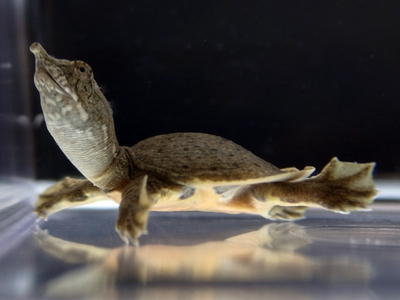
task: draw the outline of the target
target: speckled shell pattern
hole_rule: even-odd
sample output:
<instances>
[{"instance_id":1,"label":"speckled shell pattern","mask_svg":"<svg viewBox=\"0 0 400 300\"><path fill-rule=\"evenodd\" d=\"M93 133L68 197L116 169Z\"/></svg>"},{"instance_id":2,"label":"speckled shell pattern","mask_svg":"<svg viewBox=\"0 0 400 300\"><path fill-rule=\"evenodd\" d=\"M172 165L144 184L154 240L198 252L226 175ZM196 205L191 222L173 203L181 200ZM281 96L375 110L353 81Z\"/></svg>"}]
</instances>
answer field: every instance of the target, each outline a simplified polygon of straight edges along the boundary
<instances>
[{"instance_id":1,"label":"speckled shell pattern","mask_svg":"<svg viewBox=\"0 0 400 300\"><path fill-rule=\"evenodd\" d=\"M156 173L161 176L179 179L179 181L190 182L191 179L195 179L217 181L224 181L243 180L264 177L283 173L280 169L256 156L249 151L229 140L217 136L200 133L173 133L149 138L138 143L130 149L135 154L135 160L138 160L139 168Z\"/></svg>"}]
</instances>

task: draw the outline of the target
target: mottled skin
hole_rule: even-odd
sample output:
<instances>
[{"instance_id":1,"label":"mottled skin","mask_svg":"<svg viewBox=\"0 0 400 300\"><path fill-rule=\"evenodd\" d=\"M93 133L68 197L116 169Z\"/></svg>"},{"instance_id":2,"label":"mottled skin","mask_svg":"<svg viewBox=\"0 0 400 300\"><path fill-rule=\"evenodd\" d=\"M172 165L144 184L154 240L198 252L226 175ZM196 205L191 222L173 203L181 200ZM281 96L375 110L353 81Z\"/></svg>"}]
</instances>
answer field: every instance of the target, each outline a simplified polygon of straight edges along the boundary
<instances>
[{"instance_id":1,"label":"mottled skin","mask_svg":"<svg viewBox=\"0 0 400 300\"><path fill-rule=\"evenodd\" d=\"M39 198L35 211L41 218L67 207L85 204L109 198L120 204L119 215L116 228L122 239L127 243L137 244L141 234L146 233L148 214L149 210L193 210L259 214L267 218L284 220L301 218L305 209L310 206L326 208L333 211L346 213L353 210L366 209L376 195L372 175L374 163L361 164L340 162L334 157L318 176L307 178L315 169L307 166L302 172L294 168L280 169L265 161L231 141L216 136L200 133L177 133L153 137L140 142L132 147L119 146L115 134L111 109L93 77L93 73L89 65L84 62L57 59L49 56L39 43L33 43L30 48L36 59L35 84L40 93L42 108L48 130L64 153L84 176L86 180L67 178L46 190Z\"/></svg>"}]
</instances>

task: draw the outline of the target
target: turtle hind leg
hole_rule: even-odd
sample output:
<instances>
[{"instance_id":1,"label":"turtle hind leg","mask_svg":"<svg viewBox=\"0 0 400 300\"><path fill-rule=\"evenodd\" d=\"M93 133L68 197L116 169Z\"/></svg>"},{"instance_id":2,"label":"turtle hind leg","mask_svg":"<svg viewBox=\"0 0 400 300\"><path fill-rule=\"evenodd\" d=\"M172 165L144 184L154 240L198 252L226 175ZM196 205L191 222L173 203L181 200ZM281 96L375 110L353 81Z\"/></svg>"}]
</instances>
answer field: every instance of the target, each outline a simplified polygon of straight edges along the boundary
<instances>
[{"instance_id":1,"label":"turtle hind leg","mask_svg":"<svg viewBox=\"0 0 400 300\"><path fill-rule=\"evenodd\" d=\"M297 182L280 182L259 184L254 186L251 191L253 198L260 202L275 206L266 214L261 214L268 218L278 218L283 219L279 216L286 215L284 207L300 207L304 206L313 207L320 207L340 213L347 213L357 210L366 210L373 201L377 193L372 178L372 173L375 163L358 164L356 163L340 162L337 158L333 158L320 174L306 180Z\"/></svg>"},{"instance_id":2,"label":"turtle hind leg","mask_svg":"<svg viewBox=\"0 0 400 300\"><path fill-rule=\"evenodd\" d=\"M64 179L51 186L41 194L40 194L34 210L38 215L38 216L46 219L49 215L61 210L71 207L87 204L102 200L109 199L102 191L87 180L80 180L67 177Z\"/></svg>"}]
</instances>

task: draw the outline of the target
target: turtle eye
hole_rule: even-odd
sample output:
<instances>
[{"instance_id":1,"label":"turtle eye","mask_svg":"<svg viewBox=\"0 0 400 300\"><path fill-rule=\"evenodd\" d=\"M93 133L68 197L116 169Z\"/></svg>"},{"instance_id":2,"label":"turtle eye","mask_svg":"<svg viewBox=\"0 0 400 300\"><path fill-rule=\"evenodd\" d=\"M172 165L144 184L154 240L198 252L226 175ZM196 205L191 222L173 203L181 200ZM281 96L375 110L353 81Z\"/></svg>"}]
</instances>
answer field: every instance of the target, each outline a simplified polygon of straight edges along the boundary
<instances>
[{"instance_id":1,"label":"turtle eye","mask_svg":"<svg viewBox=\"0 0 400 300\"><path fill-rule=\"evenodd\" d=\"M81 61L76 61L75 71L78 76L83 79L88 78L92 76L92 71L90 67L90 66L85 63Z\"/></svg>"}]
</instances>

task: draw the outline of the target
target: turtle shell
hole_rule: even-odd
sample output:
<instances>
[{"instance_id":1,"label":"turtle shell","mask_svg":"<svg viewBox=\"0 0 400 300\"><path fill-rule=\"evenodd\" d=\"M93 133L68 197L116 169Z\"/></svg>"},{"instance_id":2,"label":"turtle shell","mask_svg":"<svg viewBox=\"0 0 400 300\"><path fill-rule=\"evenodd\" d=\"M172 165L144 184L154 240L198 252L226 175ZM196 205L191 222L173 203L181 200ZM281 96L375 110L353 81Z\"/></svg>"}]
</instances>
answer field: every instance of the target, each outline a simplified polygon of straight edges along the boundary
<instances>
[{"instance_id":1,"label":"turtle shell","mask_svg":"<svg viewBox=\"0 0 400 300\"><path fill-rule=\"evenodd\" d=\"M301 174L294 175L299 172L290 172L290 176L286 173L270 163L263 160L247 150L231 141L218 136L201 133L174 133L172 134L160 135L143 140L129 149L134 163L138 168L144 171L157 174L164 178L179 183L187 184L192 182L212 182L220 185L269 182L274 181L290 180L305 176Z\"/></svg>"}]
</instances>

